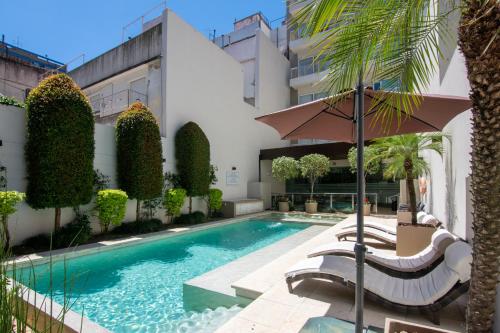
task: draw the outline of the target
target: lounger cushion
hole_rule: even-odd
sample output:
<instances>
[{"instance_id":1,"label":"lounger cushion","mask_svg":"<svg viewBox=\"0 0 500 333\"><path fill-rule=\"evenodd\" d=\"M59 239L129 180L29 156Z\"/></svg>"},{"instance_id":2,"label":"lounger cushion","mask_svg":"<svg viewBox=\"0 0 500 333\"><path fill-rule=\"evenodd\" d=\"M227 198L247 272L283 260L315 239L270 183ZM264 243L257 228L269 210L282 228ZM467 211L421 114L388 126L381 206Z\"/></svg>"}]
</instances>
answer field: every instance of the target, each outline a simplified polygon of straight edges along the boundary
<instances>
[{"instance_id":1,"label":"lounger cushion","mask_svg":"<svg viewBox=\"0 0 500 333\"><path fill-rule=\"evenodd\" d=\"M385 241L385 242L395 244L396 242L396 235L392 234L376 229L368 227L365 227L364 230L365 237L369 237ZM357 232L357 228L356 227L353 227L349 228L343 229L337 232L337 237L351 237L349 236L355 237Z\"/></svg>"},{"instance_id":2,"label":"lounger cushion","mask_svg":"<svg viewBox=\"0 0 500 333\"><path fill-rule=\"evenodd\" d=\"M431 244L435 250L440 251L444 253L445 249L452 243L458 240L458 237L455 236L445 229L437 229L433 234L431 238Z\"/></svg>"},{"instance_id":3,"label":"lounger cushion","mask_svg":"<svg viewBox=\"0 0 500 333\"><path fill-rule=\"evenodd\" d=\"M470 278L471 273L472 255L472 250L470 246L466 243L462 241L457 242L448 247L445 252L445 256L444 260L447 266L457 274L459 278L462 283L468 281Z\"/></svg>"},{"instance_id":4,"label":"lounger cushion","mask_svg":"<svg viewBox=\"0 0 500 333\"><path fill-rule=\"evenodd\" d=\"M438 219L433 216L434 215L426 214L422 219L421 224L437 225L439 223Z\"/></svg>"},{"instance_id":5,"label":"lounger cushion","mask_svg":"<svg viewBox=\"0 0 500 333\"><path fill-rule=\"evenodd\" d=\"M428 214L425 212L421 211L417 213L417 223L422 223L422 219Z\"/></svg>"},{"instance_id":6,"label":"lounger cushion","mask_svg":"<svg viewBox=\"0 0 500 333\"><path fill-rule=\"evenodd\" d=\"M448 293L458 281L458 275L444 263L440 263L433 271L422 277L415 279L405 279L392 277L365 264L365 289L366 289L394 303L405 305L420 306L432 304ZM334 256L322 256L307 259L298 263L289 270L285 275L286 277L300 275L306 273L322 273L341 277L345 281L356 282L356 264L353 258Z\"/></svg>"}]
</instances>

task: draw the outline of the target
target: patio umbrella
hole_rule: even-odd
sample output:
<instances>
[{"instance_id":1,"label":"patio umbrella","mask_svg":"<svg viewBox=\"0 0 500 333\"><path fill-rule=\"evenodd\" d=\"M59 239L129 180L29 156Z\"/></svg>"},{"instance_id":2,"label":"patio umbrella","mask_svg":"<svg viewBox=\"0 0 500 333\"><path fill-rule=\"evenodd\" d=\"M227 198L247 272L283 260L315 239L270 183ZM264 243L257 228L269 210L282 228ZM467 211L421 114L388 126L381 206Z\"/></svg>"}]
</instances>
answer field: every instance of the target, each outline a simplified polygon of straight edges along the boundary
<instances>
[{"instance_id":1,"label":"patio umbrella","mask_svg":"<svg viewBox=\"0 0 500 333\"><path fill-rule=\"evenodd\" d=\"M399 120L397 116L391 117L389 121L382 126L377 126L372 122L377 112L377 107L371 108L376 92L371 89L365 89L360 78L355 90L343 94L343 98L336 101L334 98L326 98L293 107L255 119L274 128L279 132L282 139L319 139L357 143L357 235L355 249L355 256L357 269L355 302L356 308L356 332L361 332L363 327L364 287L364 258L366 250L364 243L364 224L363 207L360 203L364 202L365 191L364 176L364 141L379 137L411 133L441 131L446 124L454 117L472 106L468 98L436 95L423 95L419 104L412 105L412 113L403 115ZM379 98L376 105L380 106L385 101ZM381 98L389 98L392 93L387 93Z\"/></svg>"}]
</instances>

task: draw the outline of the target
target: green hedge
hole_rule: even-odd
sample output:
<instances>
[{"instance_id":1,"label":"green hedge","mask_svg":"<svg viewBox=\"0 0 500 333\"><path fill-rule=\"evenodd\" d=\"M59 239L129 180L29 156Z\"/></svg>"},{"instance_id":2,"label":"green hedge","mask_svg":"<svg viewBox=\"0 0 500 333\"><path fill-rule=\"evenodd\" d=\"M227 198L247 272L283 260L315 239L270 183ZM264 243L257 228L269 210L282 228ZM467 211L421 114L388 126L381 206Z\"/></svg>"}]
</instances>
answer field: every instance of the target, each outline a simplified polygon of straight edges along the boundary
<instances>
[{"instance_id":1,"label":"green hedge","mask_svg":"<svg viewBox=\"0 0 500 333\"><path fill-rule=\"evenodd\" d=\"M126 206L128 198L127 194L123 191L119 190L102 190L97 193L96 202L96 209L98 213L98 218L100 222L102 228L104 232L108 232L109 225L113 225L117 226L121 224L125 216L126 210Z\"/></svg>"},{"instance_id":2,"label":"green hedge","mask_svg":"<svg viewBox=\"0 0 500 333\"><path fill-rule=\"evenodd\" d=\"M27 203L35 209L56 208L55 230L60 227L60 207L74 207L90 202L93 192L94 129L94 119L91 107L86 97L70 77L64 74L57 74L44 79L39 85L31 91L26 101L27 115L27 139L25 149L25 155L27 167Z\"/></svg>"},{"instance_id":3,"label":"green hedge","mask_svg":"<svg viewBox=\"0 0 500 333\"><path fill-rule=\"evenodd\" d=\"M166 215L174 217L180 215L181 209L184 203L186 196L186 190L179 188L168 189L166 192L165 190L163 204L166 211Z\"/></svg>"},{"instance_id":4,"label":"green hedge","mask_svg":"<svg viewBox=\"0 0 500 333\"><path fill-rule=\"evenodd\" d=\"M199 196L203 196L208 193L209 187L211 181L210 176L210 145L206 136L200 127L195 122L188 122L177 131L175 138L175 155L177 162L177 168L180 179L181 187L185 189L189 197Z\"/></svg>"},{"instance_id":5,"label":"green hedge","mask_svg":"<svg viewBox=\"0 0 500 333\"><path fill-rule=\"evenodd\" d=\"M119 187L127 193L130 199L138 199L138 207L140 206L140 201L153 199L161 196L163 183L162 152L162 148L158 124L155 118L149 109L143 103L137 102L131 105L128 110L122 113L118 118L116 128L117 150L117 169ZM140 219L138 208L137 213L138 213L137 220Z\"/></svg>"}]
</instances>

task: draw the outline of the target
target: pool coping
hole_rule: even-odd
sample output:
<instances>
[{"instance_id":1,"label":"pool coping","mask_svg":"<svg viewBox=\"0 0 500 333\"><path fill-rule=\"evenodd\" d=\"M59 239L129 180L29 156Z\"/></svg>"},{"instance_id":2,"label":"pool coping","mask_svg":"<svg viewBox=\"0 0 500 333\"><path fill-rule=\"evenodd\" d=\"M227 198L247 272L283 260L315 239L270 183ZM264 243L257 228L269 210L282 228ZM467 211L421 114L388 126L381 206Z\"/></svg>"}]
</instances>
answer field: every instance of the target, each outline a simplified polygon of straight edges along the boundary
<instances>
[{"instance_id":1,"label":"pool coping","mask_svg":"<svg viewBox=\"0 0 500 333\"><path fill-rule=\"evenodd\" d=\"M88 255L152 241L190 233L197 231L204 230L219 226L227 225L259 217L269 216L282 213L270 210L262 212L244 215L220 221L207 222L201 225L195 225L191 227L174 228L157 232L150 233L122 238L117 240L97 242L74 247L42 252L19 256L7 261L7 265L12 265L18 268L32 267L52 262L75 258ZM20 283L16 282L21 287L23 291L27 292L27 296L23 294L19 296L30 308L40 311L45 317L59 322L59 314L64 308L57 302L48 297L42 295ZM65 313L63 327L63 332L98 333L112 333L110 331L77 312L68 309ZM302 223L324 225L321 221L293 221L296 223ZM48 301L50 312L46 311L48 305L43 302L39 302L40 299ZM54 313L54 308L59 310Z\"/></svg>"}]
</instances>

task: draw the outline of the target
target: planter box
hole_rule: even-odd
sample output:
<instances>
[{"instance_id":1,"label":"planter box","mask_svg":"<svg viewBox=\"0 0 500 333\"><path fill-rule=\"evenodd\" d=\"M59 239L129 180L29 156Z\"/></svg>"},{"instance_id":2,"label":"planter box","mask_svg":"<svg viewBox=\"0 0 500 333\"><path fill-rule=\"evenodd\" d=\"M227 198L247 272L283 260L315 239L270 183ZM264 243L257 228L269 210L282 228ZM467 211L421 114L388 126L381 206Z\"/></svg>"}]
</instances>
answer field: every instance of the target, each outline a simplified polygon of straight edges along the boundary
<instances>
[{"instance_id":1,"label":"planter box","mask_svg":"<svg viewBox=\"0 0 500 333\"><path fill-rule=\"evenodd\" d=\"M399 211L398 209L397 214L397 222L400 223L411 223L412 216L411 212L405 211Z\"/></svg>"},{"instance_id":2,"label":"planter box","mask_svg":"<svg viewBox=\"0 0 500 333\"><path fill-rule=\"evenodd\" d=\"M371 204L364 204L363 209L364 216L369 216L371 212Z\"/></svg>"},{"instance_id":3,"label":"planter box","mask_svg":"<svg viewBox=\"0 0 500 333\"><path fill-rule=\"evenodd\" d=\"M428 225L415 225L404 223L398 223L397 229L396 252L396 256L410 256L414 255L422 250L430 244L432 235L436 231L435 227Z\"/></svg>"},{"instance_id":4,"label":"planter box","mask_svg":"<svg viewBox=\"0 0 500 333\"><path fill-rule=\"evenodd\" d=\"M453 331L440 329L428 326L397 320L389 318L386 318L385 323L384 333L396 333L405 332L412 333L416 332L421 333L459 333L455 331Z\"/></svg>"},{"instance_id":5,"label":"planter box","mask_svg":"<svg viewBox=\"0 0 500 333\"><path fill-rule=\"evenodd\" d=\"M223 201L222 209L221 210L225 218L226 217L234 217L249 214L256 213L264 211L264 205L263 200L255 199L244 199L240 200L228 201Z\"/></svg>"},{"instance_id":6,"label":"planter box","mask_svg":"<svg viewBox=\"0 0 500 333\"><path fill-rule=\"evenodd\" d=\"M317 213L318 202L306 202L305 205L305 209L306 213L313 214Z\"/></svg>"},{"instance_id":7,"label":"planter box","mask_svg":"<svg viewBox=\"0 0 500 333\"><path fill-rule=\"evenodd\" d=\"M288 212L289 210L289 205L288 201L286 202L278 202L279 211L282 212Z\"/></svg>"}]
</instances>

